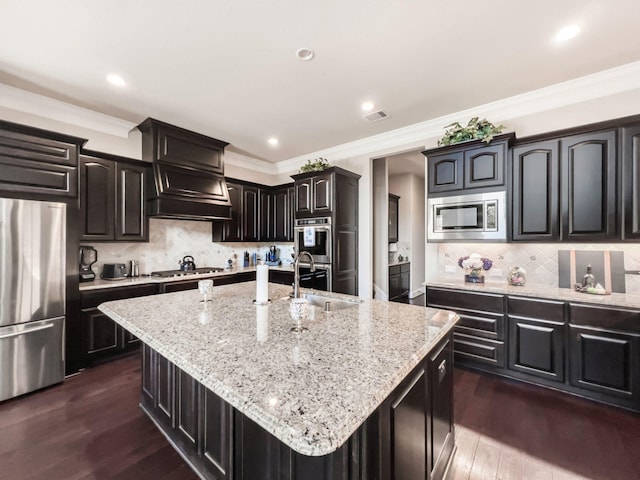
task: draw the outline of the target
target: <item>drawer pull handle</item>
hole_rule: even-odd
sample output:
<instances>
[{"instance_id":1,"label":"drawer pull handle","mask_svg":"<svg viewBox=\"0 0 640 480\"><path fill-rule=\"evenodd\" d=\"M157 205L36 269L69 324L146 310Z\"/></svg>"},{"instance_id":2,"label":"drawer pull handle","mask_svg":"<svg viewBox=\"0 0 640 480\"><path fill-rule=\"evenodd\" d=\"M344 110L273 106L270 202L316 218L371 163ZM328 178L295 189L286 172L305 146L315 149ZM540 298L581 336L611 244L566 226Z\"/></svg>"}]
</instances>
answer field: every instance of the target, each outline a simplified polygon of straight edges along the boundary
<instances>
[{"instance_id":1,"label":"drawer pull handle","mask_svg":"<svg viewBox=\"0 0 640 480\"><path fill-rule=\"evenodd\" d=\"M441 383L445 377L447 372L447 367L446 365L447 361L446 359L442 361L438 367L438 382Z\"/></svg>"}]
</instances>

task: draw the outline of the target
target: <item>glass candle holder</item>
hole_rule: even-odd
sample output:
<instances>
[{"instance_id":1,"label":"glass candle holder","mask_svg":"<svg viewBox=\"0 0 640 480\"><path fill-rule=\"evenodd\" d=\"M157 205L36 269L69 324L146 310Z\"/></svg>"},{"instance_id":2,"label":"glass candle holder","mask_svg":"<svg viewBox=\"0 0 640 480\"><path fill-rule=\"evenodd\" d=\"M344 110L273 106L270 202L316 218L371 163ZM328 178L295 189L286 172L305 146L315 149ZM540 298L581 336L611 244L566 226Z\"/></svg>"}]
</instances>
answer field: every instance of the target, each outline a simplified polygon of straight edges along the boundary
<instances>
[{"instance_id":1,"label":"glass candle holder","mask_svg":"<svg viewBox=\"0 0 640 480\"><path fill-rule=\"evenodd\" d=\"M291 328L291 331L298 332L302 332L307 330L307 328L302 326L302 320L307 318L308 308L308 303L307 299L303 298L292 298L290 301L290 310L291 318L296 322L295 326Z\"/></svg>"},{"instance_id":2,"label":"glass candle holder","mask_svg":"<svg viewBox=\"0 0 640 480\"><path fill-rule=\"evenodd\" d=\"M198 280L198 286L199 292L203 295L203 299L199 301L202 303L211 302L211 300L207 297L212 293L213 287L213 280L210 279L206 280Z\"/></svg>"}]
</instances>

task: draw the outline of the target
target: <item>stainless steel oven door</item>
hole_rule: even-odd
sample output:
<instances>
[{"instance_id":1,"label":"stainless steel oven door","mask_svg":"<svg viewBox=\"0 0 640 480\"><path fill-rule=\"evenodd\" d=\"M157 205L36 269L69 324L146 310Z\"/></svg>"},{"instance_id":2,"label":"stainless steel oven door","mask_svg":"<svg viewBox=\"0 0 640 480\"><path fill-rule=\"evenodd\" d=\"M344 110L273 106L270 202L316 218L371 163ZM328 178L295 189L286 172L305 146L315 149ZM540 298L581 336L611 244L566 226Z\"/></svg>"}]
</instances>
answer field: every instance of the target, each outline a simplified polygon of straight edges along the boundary
<instances>
[{"instance_id":1,"label":"stainless steel oven door","mask_svg":"<svg viewBox=\"0 0 640 480\"><path fill-rule=\"evenodd\" d=\"M330 225L316 225L312 226L296 226L294 230L294 241L296 254L302 251L306 251L310 253L316 263L320 263L330 264L332 261L332 234Z\"/></svg>"}]
</instances>

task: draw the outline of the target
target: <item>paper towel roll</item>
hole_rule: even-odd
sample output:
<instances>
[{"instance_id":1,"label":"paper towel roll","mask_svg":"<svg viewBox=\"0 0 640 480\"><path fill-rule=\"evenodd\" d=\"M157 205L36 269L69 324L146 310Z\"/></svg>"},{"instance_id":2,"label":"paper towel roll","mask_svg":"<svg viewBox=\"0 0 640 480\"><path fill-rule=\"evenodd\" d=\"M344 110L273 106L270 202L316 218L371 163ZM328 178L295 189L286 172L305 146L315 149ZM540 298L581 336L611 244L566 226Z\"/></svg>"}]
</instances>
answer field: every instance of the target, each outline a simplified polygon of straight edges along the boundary
<instances>
[{"instance_id":1,"label":"paper towel roll","mask_svg":"<svg viewBox=\"0 0 640 480\"><path fill-rule=\"evenodd\" d=\"M268 319L269 305L256 305L257 313L257 341L262 343L268 339Z\"/></svg>"},{"instance_id":2,"label":"paper towel roll","mask_svg":"<svg viewBox=\"0 0 640 480\"><path fill-rule=\"evenodd\" d=\"M256 304L264 304L268 302L268 277L269 267L266 265L258 265L256 268Z\"/></svg>"}]
</instances>

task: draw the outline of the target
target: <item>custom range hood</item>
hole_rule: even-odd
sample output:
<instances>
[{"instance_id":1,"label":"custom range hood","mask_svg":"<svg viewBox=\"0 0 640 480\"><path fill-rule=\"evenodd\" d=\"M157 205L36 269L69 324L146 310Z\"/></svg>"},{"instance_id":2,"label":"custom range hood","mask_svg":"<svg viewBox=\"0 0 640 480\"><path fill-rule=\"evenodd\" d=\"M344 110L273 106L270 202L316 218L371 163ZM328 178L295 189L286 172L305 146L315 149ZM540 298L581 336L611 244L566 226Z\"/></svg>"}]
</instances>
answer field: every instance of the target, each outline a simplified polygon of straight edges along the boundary
<instances>
[{"instance_id":1,"label":"custom range hood","mask_svg":"<svg viewBox=\"0 0 640 480\"><path fill-rule=\"evenodd\" d=\"M231 218L231 204L224 176L224 149L228 143L174 126L151 118L148 118L137 127L142 133L142 159L152 162L153 177L150 181L148 203L148 215L154 217L193 220L227 220Z\"/></svg>"}]
</instances>

